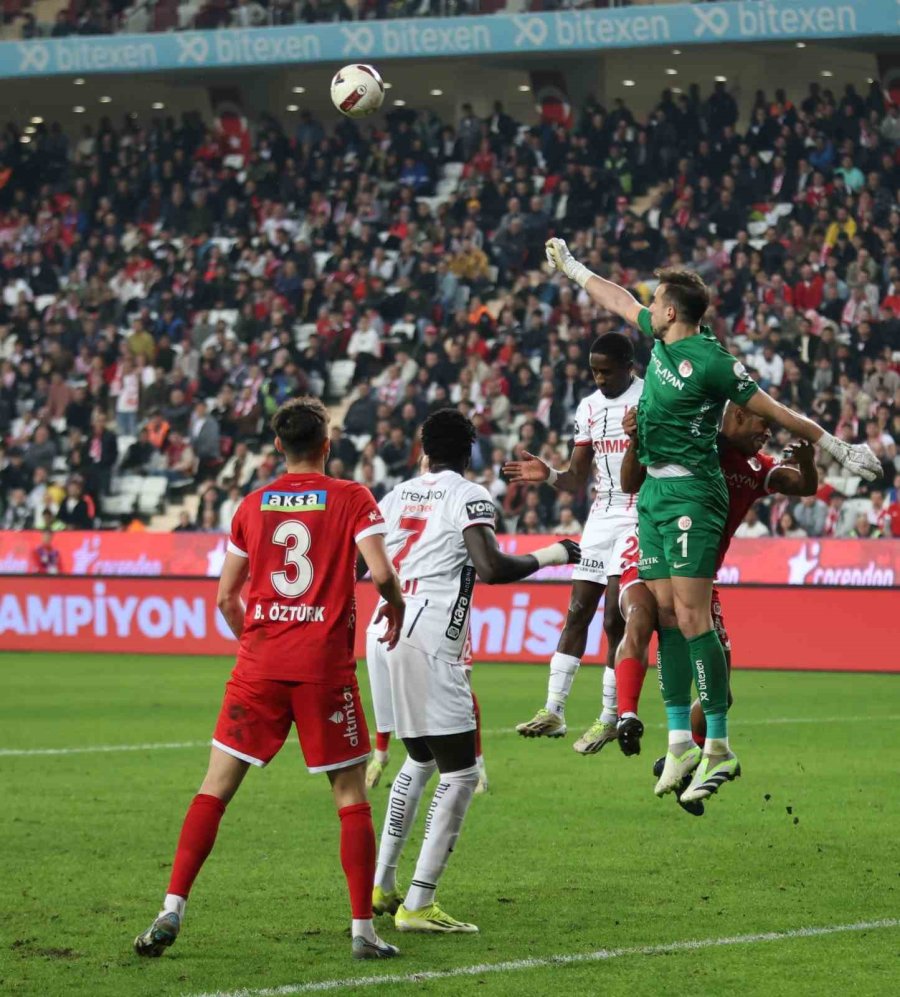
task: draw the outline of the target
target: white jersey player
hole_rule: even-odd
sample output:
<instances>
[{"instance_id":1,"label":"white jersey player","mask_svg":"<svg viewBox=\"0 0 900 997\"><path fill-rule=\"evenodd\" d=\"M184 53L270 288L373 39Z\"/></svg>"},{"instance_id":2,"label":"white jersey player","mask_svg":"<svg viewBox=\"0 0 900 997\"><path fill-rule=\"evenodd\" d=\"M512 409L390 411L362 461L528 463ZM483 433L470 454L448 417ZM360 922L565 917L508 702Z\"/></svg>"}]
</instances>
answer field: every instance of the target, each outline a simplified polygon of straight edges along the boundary
<instances>
[{"instance_id":1,"label":"white jersey player","mask_svg":"<svg viewBox=\"0 0 900 997\"><path fill-rule=\"evenodd\" d=\"M625 628L618 605L618 581L626 567L638 558L636 496L621 491L620 471L629 442L621 423L627 411L638 404L644 382L633 374L633 346L627 337L612 332L595 340L590 350L590 366L598 390L580 402L575 417L574 446L569 467L559 473L531 454L505 465L504 472L511 480L547 482L557 489L577 492L585 486L593 469L595 496L581 541L582 559L573 572L573 588L565 626L551 661L546 705L530 720L517 726L517 731L525 737L560 737L566 735L565 704L585 650L588 630L605 591L604 626L608 644L607 665L604 671L602 713L573 746L581 754L595 753L616 737L616 712L614 655Z\"/></svg>"},{"instance_id":2,"label":"white jersey player","mask_svg":"<svg viewBox=\"0 0 900 997\"><path fill-rule=\"evenodd\" d=\"M477 435L473 424L455 408L433 412L422 426L422 446L430 468L427 473L397 486L380 504L387 524L386 543L406 597L406 617L396 648L383 655L371 638L376 628L370 627L367 653L378 731L393 730L403 741L409 755L392 783L378 857L373 902L375 913L393 913L400 931L473 932L478 928L449 916L434 901L435 887L452 851L477 783L474 709L465 669L475 576L489 583L517 581L550 564L578 563L578 545L567 539L522 557L503 554L494 535L494 504L487 490L463 477ZM440 775L414 876L406 896L396 885L397 863L428 780L436 769Z\"/></svg>"}]
</instances>

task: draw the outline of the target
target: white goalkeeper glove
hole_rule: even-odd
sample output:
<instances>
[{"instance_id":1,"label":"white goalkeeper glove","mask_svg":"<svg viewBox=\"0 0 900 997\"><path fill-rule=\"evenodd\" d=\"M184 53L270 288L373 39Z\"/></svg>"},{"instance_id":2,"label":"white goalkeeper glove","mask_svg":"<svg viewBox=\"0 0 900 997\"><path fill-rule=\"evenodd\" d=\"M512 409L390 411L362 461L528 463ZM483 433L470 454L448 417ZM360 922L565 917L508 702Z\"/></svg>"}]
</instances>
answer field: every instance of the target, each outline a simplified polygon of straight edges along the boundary
<instances>
[{"instance_id":1,"label":"white goalkeeper glove","mask_svg":"<svg viewBox=\"0 0 900 997\"><path fill-rule=\"evenodd\" d=\"M828 433L824 433L817 443L820 448L831 455L844 467L852 473L872 482L884 474L881 464L867 444L849 444L840 440Z\"/></svg>"},{"instance_id":2,"label":"white goalkeeper glove","mask_svg":"<svg viewBox=\"0 0 900 997\"><path fill-rule=\"evenodd\" d=\"M551 268L564 274L583 288L593 274L587 267L577 261L571 254L565 241L557 238L551 238L545 243L546 258Z\"/></svg>"}]
</instances>

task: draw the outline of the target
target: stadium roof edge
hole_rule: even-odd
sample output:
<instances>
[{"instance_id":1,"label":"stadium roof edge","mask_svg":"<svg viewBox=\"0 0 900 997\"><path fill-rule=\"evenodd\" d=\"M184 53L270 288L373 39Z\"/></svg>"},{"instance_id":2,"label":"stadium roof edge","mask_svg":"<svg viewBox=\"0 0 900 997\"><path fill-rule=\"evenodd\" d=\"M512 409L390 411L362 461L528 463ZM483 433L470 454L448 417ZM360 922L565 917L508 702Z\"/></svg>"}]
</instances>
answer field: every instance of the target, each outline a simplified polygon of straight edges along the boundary
<instances>
[{"instance_id":1,"label":"stadium roof edge","mask_svg":"<svg viewBox=\"0 0 900 997\"><path fill-rule=\"evenodd\" d=\"M698 4L685 3L531 14L333 23L238 30L194 31L139 35L83 36L0 43L0 78L9 79L79 75L250 68L400 59L496 55L572 54L671 45L684 47L719 44L829 40L859 41L866 38L900 36L900 7L886 13L884 0L733 0L726 2Z\"/></svg>"}]
</instances>

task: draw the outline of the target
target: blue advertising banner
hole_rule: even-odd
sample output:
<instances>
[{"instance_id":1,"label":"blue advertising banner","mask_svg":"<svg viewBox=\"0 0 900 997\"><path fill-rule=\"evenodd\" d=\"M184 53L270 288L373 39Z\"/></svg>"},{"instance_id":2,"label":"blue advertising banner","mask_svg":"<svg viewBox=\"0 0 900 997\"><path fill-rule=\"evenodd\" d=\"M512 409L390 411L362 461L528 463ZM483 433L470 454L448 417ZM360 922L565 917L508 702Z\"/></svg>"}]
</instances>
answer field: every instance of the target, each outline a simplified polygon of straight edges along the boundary
<instances>
[{"instance_id":1,"label":"blue advertising banner","mask_svg":"<svg viewBox=\"0 0 900 997\"><path fill-rule=\"evenodd\" d=\"M683 4L531 14L337 23L270 28L64 38L0 43L0 78L36 77L71 74L152 72L203 69L387 60L396 58L455 57L477 54L517 54L576 52L676 44L680 45L897 36L900 32L900 8L891 0L854 0L846 2L822 2L818 0L745 0L707 4Z\"/></svg>"}]
</instances>

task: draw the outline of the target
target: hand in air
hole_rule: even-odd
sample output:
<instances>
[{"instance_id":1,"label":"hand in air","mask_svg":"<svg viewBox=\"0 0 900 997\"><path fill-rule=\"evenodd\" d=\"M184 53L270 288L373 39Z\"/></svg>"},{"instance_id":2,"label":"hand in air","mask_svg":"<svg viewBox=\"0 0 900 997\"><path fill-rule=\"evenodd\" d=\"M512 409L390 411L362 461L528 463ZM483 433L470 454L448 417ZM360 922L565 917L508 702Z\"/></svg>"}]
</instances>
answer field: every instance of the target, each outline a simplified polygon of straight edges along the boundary
<instances>
[{"instance_id":1,"label":"hand in air","mask_svg":"<svg viewBox=\"0 0 900 997\"><path fill-rule=\"evenodd\" d=\"M387 620L387 628L383 636L378 638L379 642L385 644L389 650L395 647L401 634L405 612L405 605L398 608L388 603L383 603L379 608L372 624L377 624L383 620Z\"/></svg>"},{"instance_id":2,"label":"hand in air","mask_svg":"<svg viewBox=\"0 0 900 997\"><path fill-rule=\"evenodd\" d=\"M790 443L784 448L782 458L783 462L790 464L810 463L814 461L815 447L811 442L806 440L797 440Z\"/></svg>"},{"instance_id":3,"label":"hand in air","mask_svg":"<svg viewBox=\"0 0 900 997\"><path fill-rule=\"evenodd\" d=\"M551 238L545 243L546 258L551 270L557 270L563 273L567 273L567 262L574 259L571 254L565 241L557 238Z\"/></svg>"},{"instance_id":4,"label":"hand in air","mask_svg":"<svg viewBox=\"0 0 900 997\"><path fill-rule=\"evenodd\" d=\"M837 458L840 463L854 474L858 475L868 481L873 481L883 476L884 472L880 462L867 444L846 444L846 452L839 454Z\"/></svg>"},{"instance_id":5,"label":"hand in air","mask_svg":"<svg viewBox=\"0 0 900 997\"><path fill-rule=\"evenodd\" d=\"M504 464L502 470L503 475L511 482L520 481L539 483L547 480L550 476L550 468L544 461L526 451L522 451L524 460L516 461L509 461Z\"/></svg>"}]
</instances>

